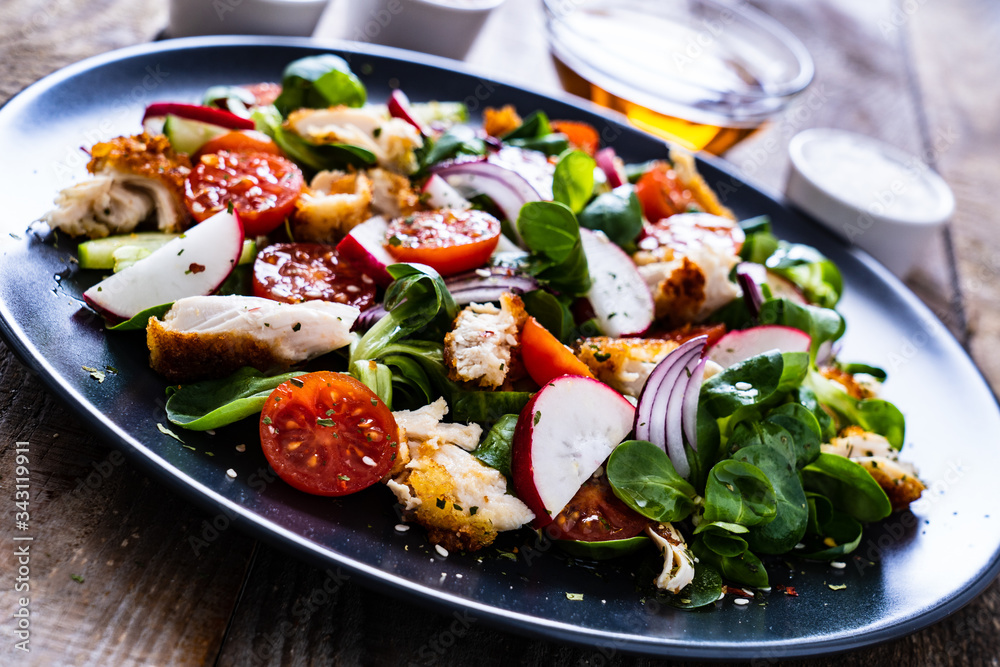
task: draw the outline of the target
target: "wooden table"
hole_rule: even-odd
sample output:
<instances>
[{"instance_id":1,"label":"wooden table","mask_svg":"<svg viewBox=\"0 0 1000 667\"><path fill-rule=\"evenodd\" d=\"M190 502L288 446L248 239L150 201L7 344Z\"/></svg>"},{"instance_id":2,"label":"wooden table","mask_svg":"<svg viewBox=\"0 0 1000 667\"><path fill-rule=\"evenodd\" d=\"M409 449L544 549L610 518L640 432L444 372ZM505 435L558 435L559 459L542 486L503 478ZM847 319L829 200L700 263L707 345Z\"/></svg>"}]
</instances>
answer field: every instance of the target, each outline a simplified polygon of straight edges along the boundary
<instances>
[{"instance_id":1,"label":"wooden table","mask_svg":"<svg viewBox=\"0 0 1000 667\"><path fill-rule=\"evenodd\" d=\"M11 610L17 596L7 586L15 565L11 548L3 548L4 591L0 592L0 664L17 664L449 664L607 665L651 664L655 661L529 640L416 607L348 582L331 592L327 574L230 529L194 556L188 537L201 533L209 516L137 472L121 454L95 439L0 345L0 488L5 516L12 516L15 441L32 442L32 517L41 549L31 562L31 654L13 650ZM805 40L817 63L817 77L805 100L727 156L751 182L780 191L787 166L785 147L795 131L816 126L842 127L873 135L926 158L953 186L959 204L950 229L909 283L967 346L993 387L1000 386L1000 213L993 200L1000 178L999 85L1000 6L988 0L815 0L762 0L755 2ZM138 3L125 0L20 0L0 5L0 100L52 71L95 53L154 39L166 23L166 0ZM982 596L952 617L904 639L861 652L805 663L810 665L987 664L1000 655L1000 590L995 581ZM559 84L545 45L537 0L509 0L492 18L467 60L502 76L556 89ZM0 528L4 543L10 545L12 522L6 519Z\"/></svg>"}]
</instances>

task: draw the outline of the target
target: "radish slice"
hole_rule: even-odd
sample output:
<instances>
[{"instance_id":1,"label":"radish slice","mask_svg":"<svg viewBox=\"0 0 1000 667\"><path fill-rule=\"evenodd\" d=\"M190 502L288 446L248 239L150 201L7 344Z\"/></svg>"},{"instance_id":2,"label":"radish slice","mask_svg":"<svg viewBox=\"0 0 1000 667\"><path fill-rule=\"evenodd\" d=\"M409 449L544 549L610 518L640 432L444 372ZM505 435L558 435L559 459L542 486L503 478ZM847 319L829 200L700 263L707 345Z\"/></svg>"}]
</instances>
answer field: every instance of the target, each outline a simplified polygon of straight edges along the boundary
<instances>
[{"instance_id":1,"label":"radish slice","mask_svg":"<svg viewBox=\"0 0 1000 667\"><path fill-rule=\"evenodd\" d=\"M432 174L423 187L421 192L426 198L426 203L433 209L445 209L468 210L473 205L466 199L453 187L437 174Z\"/></svg>"},{"instance_id":2,"label":"radish slice","mask_svg":"<svg viewBox=\"0 0 1000 667\"><path fill-rule=\"evenodd\" d=\"M628 183L624 169L613 148L608 147L598 151L595 155L596 164L604 173L607 179L608 184L612 189Z\"/></svg>"},{"instance_id":3,"label":"radish slice","mask_svg":"<svg viewBox=\"0 0 1000 667\"><path fill-rule=\"evenodd\" d=\"M401 90L395 89L391 93L387 103L388 112L392 117L401 119L412 125L424 136L430 136L430 130L420 122L414 114L408 98Z\"/></svg>"},{"instance_id":4,"label":"radish slice","mask_svg":"<svg viewBox=\"0 0 1000 667\"><path fill-rule=\"evenodd\" d=\"M811 345L811 337L806 333L796 328L780 325L764 325L742 330L731 331L720 338L708 353L708 358L726 368L757 355L774 350L782 352L809 352Z\"/></svg>"},{"instance_id":5,"label":"radish slice","mask_svg":"<svg viewBox=\"0 0 1000 667\"><path fill-rule=\"evenodd\" d=\"M635 409L622 395L599 381L581 376L562 376L550 381L534 396L520 413L513 440L512 453L512 480L518 496L535 514L534 526L539 529L550 523L632 429Z\"/></svg>"},{"instance_id":6,"label":"radish slice","mask_svg":"<svg viewBox=\"0 0 1000 667\"><path fill-rule=\"evenodd\" d=\"M234 130L251 130L256 128L253 120L241 117L228 111L204 106L176 103L153 103L148 106L142 119L145 124L147 119L172 115L182 118L207 123Z\"/></svg>"},{"instance_id":7,"label":"radish slice","mask_svg":"<svg viewBox=\"0 0 1000 667\"><path fill-rule=\"evenodd\" d=\"M388 286L394 278L386 271L386 266L397 263L384 246L385 238L388 227L388 223L380 216L374 216L353 228L340 242L337 246L337 250L340 255L355 263L380 286Z\"/></svg>"},{"instance_id":8,"label":"radish slice","mask_svg":"<svg viewBox=\"0 0 1000 667\"><path fill-rule=\"evenodd\" d=\"M606 335L616 337L641 335L650 327L654 318L654 301L646 284L630 257L602 233L581 228L580 233L593 284L587 295L602 330Z\"/></svg>"},{"instance_id":9,"label":"radish slice","mask_svg":"<svg viewBox=\"0 0 1000 667\"><path fill-rule=\"evenodd\" d=\"M146 309L158 305L172 302L184 297L210 295L223 283L237 264L243 250L244 230L237 214L223 211L190 228L182 235L166 243L143 260L116 273L87 290L83 295L86 302L100 312L114 318L129 319Z\"/></svg>"}]
</instances>

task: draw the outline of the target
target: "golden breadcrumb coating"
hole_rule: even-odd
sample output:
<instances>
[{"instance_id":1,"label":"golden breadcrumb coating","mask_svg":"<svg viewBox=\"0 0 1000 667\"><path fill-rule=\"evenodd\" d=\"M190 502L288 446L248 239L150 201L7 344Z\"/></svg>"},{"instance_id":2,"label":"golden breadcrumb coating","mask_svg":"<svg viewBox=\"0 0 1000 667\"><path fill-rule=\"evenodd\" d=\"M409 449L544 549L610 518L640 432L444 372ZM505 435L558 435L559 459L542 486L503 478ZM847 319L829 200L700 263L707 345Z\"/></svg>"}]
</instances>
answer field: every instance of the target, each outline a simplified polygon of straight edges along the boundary
<instances>
[{"instance_id":1,"label":"golden breadcrumb coating","mask_svg":"<svg viewBox=\"0 0 1000 667\"><path fill-rule=\"evenodd\" d=\"M487 134L494 137L501 137L517 128L522 124L522 120L513 105L506 105L500 109L489 107L485 107L483 115L483 127Z\"/></svg>"}]
</instances>

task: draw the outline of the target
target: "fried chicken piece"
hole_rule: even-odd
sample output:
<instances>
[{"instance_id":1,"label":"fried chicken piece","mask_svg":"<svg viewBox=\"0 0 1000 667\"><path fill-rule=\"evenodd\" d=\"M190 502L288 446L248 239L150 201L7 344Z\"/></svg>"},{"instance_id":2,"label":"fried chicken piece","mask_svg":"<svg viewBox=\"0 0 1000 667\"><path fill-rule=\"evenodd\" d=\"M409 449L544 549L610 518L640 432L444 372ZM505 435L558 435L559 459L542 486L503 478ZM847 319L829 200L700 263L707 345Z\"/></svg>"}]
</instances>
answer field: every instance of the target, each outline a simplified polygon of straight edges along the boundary
<instances>
[{"instance_id":1,"label":"fried chicken piece","mask_svg":"<svg viewBox=\"0 0 1000 667\"><path fill-rule=\"evenodd\" d=\"M297 200L292 226L295 240L325 243L334 243L340 240L356 226L371 217L371 207L373 195L372 180L363 172L320 171Z\"/></svg>"},{"instance_id":2,"label":"fried chicken piece","mask_svg":"<svg viewBox=\"0 0 1000 667\"><path fill-rule=\"evenodd\" d=\"M658 363L670 352L680 345L673 340L630 338L594 337L582 339L575 344L576 356L585 363L599 380L626 395L638 397L649 375Z\"/></svg>"},{"instance_id":3,"label":"fried chicken piece","mask_svg":"<svg viewBox=\"0 0 1000 667\"><path fill-rule=\"evenodd\" d=\"M522 119L518 114L514 105L506 105L500 109L489 107L485 108L483 114L483 128L488 135L495 137L501 137L519 127L522 123Z\"/></svg>"},{"instance_id":4,"label":"fried chicken piece","mask_svg":"<svg viewBox=\"0 0 1000 667\"><path fill-rule=\"evenodd\" d=\"M471 303L456 316L452 331L445 335L444 346L444 356L451 380L473 382L482 387L497 388L503 385L508 376L520 342L520 332L527 318L523 303L519 296L504 292L500 299L501 305Z\"/></svg>"},{"instance_id":5,"label":"fried chicken piece","mask_svg":"<svg viewBox=\"0 0 1000 667\"><path fill-rule=\"evenodd\" d=\"M92 157L87 167L95 179L63 189L55 200L56 208L42 217L50 226L76 236L96 238L133 231L137 225L155 213L158 227L161 231L177 232L185 228L189 218L184 202L184 183L192 167L188 157L175 152L164 135L151 136L144 134L118 137L109 141L95 144L90 151Z\"/></svg>"},{"instance_id":6,"label":"fried chicken piece","mask_svg":"<svg viewBox=\"0 0 1000 667\"><path fill-rule=\"evenodd\" d=\"M150 351L150 365L157 372L174 382L224 377L244 366L251 366L265 372L310 359L347 345L351 339L350 329L360 312L354 306L322 301L309 301L297 304L287 304L256 297L230 296L199 296L177 300L161 321L154 317L147 323L147 344Z\"/></svg>"},{"instance_id":7,"label":"fried chicken piece","mask_svg":"<svg viewBox=\"0 0 1000 667\"><path fill-rule=\"evenodd\" d=\"M889 497L894 512L908 508L911 503L919 498L926 487L917 476L916 468L912 464L899 461L897 452L884 436L866 431L858 425L846 426L829 444L821 444L821 450L825 453L843 456L863 466L872 476Z\"/></svg>"}]
</instances>

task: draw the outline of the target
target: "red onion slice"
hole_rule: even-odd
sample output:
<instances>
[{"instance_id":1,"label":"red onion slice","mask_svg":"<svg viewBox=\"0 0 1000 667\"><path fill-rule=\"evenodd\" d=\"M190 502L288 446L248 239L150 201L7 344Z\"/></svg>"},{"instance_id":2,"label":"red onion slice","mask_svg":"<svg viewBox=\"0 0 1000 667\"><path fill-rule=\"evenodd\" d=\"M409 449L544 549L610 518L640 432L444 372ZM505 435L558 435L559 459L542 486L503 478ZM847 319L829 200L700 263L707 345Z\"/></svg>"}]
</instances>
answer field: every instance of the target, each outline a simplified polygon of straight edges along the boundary
<instances>
[{"instance_id":1,"label":"red onion slice","mask_svg":"<svg viewBox=\"0 0 1000 667\"><path fill-rule=\"evenodd\" d=\"M685 443L697 452L697 413L700 397L700 392L708 359L702 358L691 373L683 398L682 411L682 424Z\"/></svg>"},{"instance_id":2,"label":"red onion slice","mask_svg":"<svg viewBox=\"0 0 1000 667\"><path fill-rule=\"evenodd\" d=\"M699 336L685 342L661 360L649 377L640 395L636 415L635 435L637 439L649 440L667 453L679 474L686 477L690 475L690 468L684 449L685 400L695 388L699 392L704 366L701 359L707 340L707 336ZM697 396L694 400L695 415L697 407ZM691 383L697 377L696 386Z\"/></svg>"},{"instance_id":3,"label":"red onion slice","mask_svg":"<svg viewBox=\"0 0 1000 667\"><path fill-rule=\"evenodd\" d=\"M627 178L617 158L614 148L608 147L598 151L595 155L595 160L597 165L604 173L607 179L608 185L612 188L616 188L627 183Z\"/></svg>"},{"instance_id":4,"label":"red onion slice","mask_svg":"<svg viewBox=\"0 0 1000 667\"><path fill-rule=\"evenodd\" d=\"M760 286L747 268L742 264L736 267L736 274L737 280L742 290L744 299L751 316L755 319L758 318L764 299L763 293Z\"/></svg>"}]
</instances>

